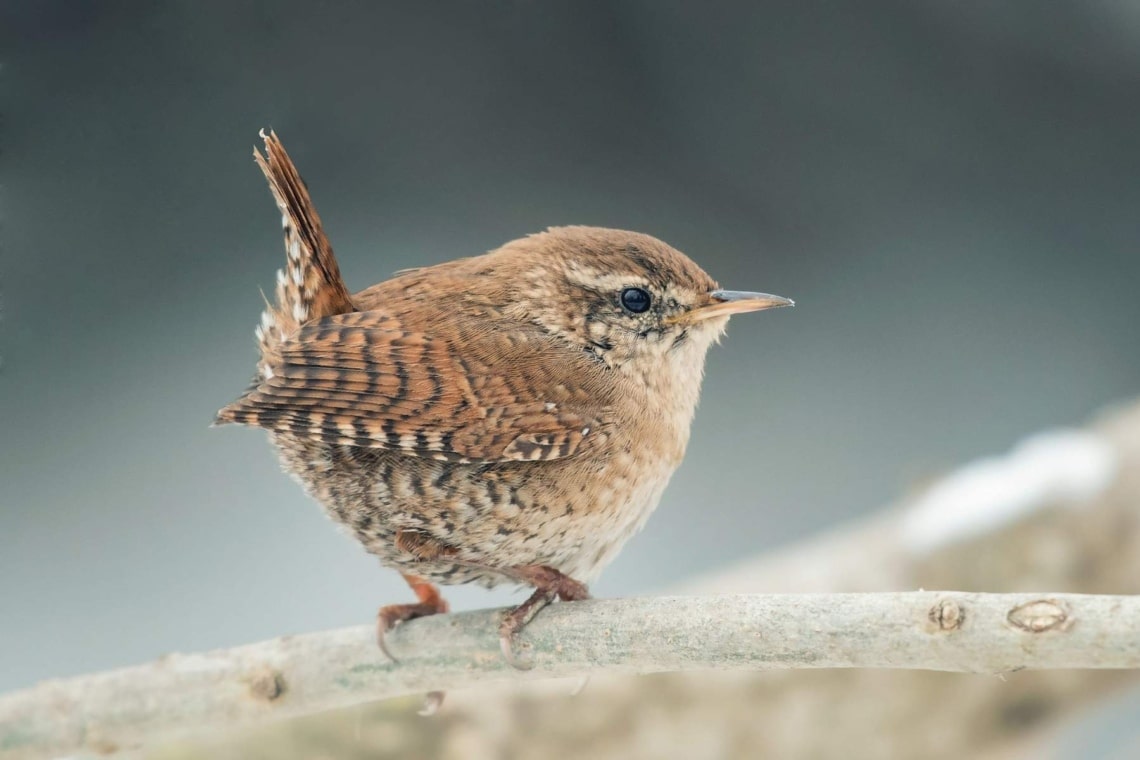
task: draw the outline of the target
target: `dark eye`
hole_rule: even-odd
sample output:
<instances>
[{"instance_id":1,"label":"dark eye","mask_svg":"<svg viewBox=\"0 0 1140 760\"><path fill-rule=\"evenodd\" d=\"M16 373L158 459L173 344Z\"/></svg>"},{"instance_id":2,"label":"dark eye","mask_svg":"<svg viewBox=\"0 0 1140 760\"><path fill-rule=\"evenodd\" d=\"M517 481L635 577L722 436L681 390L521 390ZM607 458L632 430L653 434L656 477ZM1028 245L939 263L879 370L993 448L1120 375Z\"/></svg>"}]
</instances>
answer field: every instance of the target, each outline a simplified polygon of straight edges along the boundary
<instances>
[{"instance_id":1,"label":"dark eye","mask_svg":"<svg viewBox=\"0 0 1140 760\"><path fill-rule=\"evenodd\" d=\"M622 306L627 310L633 313L644 313L650 308L651 302L651 297L649 293L641 288L631 287L622 290L620 294L620 301Z\"/></svg>"}]
</instances>

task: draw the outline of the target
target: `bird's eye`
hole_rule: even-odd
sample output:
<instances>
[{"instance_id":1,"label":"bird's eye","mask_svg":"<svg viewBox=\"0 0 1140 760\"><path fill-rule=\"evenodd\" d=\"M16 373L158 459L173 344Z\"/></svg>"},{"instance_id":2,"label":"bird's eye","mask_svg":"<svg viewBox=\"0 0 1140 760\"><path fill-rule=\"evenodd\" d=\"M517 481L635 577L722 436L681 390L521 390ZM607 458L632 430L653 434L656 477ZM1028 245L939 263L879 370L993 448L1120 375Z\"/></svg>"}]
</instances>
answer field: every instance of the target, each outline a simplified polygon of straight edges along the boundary
<instances>
[{"instance_id":1,"label":"bird's eye","mask_svg":"<svg viewBox=\"0 0 1140 760\"><path fill-rule=\"evenodd\" d=\"M622 306L630 312L639 314L645 312L650 308L651 302L651 297L649 293L643 289L634 287L630 287L622 290L620 294L620 301Z\"/></svg>"}]
</instances>

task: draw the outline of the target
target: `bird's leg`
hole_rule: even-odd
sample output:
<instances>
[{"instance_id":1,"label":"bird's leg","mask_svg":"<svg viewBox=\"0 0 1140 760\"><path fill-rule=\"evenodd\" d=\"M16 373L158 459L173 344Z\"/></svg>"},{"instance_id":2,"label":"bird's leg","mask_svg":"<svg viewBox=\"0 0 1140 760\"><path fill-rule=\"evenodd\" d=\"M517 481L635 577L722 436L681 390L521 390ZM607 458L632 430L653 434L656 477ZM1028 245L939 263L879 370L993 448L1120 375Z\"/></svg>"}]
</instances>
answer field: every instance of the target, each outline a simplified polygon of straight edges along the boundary
<instances>
[{"instance_id":1,"label":"bird's leg","mask_svg":"<svg viewBox=\"0 0 1140 760\"><path fill-rule=\"evenodd\" d=\"M412 574L400 573L419 599L418 603L388 605L380 608L378 613L377 632L377 639L379 647L386 656L394 662L398 661L388 649L385 637L387 632L400 623L417 618L449 612L449 606L436 586L423 578Z\"/></svg>"},{"instance_id":2,"label":"bird's leg","mask_svg":"<svg viewBox=\"0 0 1140 760\"><path fill-rule=\"evenodd\" d=\"M398 662L387 648L385 634L397 624L411 619L449 612L449 605L441 595L437 586L418 576L400 573L419 599L419 603L390 605L382 607L378 614L377 637L379 648L392 662ZM443 703L445 691L432 691L427 693L420 715L433 715Z\"/></svg>"},{"instance_id":3,"label":"bird's leg","mask_svg":"<svg viewBox=\"0 0 1140 760\"><path fill-rule=\"evenodd\" d=\"M507 662L516 669L525 670L534 666L516 659L513 650L514 637L547 605L556 598L562 601L577 601L591 598L586 585L549 566L541 565L521 565L505 568L496 568L489 564L456 558L457 550L416 529L397 530L395 543L399 549L421 560L433 560L444 558L459 565L503 574L512 579L535 588L533 594L523 603L506 614L500 626L500 647ZM405 578L421 600L419 604L393 605L381 609L378 639L382 650L393 660L385 645L384 633L399 622L440 612L448 612L448 607L435 586L418 576L404 574ZM427 704L432 705L432 694Z\"/></svg>"},{"instance_id":4,"label":"bird's leg","mask_svg":"<svg viewBox=\"0 0 1140 760\"><path fill-rule=\"evenodd\" d=\"M393 662L397 661L388 650L384 635L399 623L420 617L449 612L449 606L442 597L438 588L423 577L407 573L400 573L416 595L419 603L391 605L380 608L378 615L378 646ZM445 545L421 531L413 529L397 530L395 537L395 544L398 549L412 555L418 560L432 560L455 553L454 548Z\"/></svg>"},{"instance_id":5,"label":"bird's leg","mask_svg":"<svg viewBox=\"0 0 1140 760\"><path fill-rule=\"evenodd\" d=\"M437 587L422 577L411 574L401 574L420 600L415 604L391 605L381 608L378 615L378 643L380 648L389 659L396 661L386 646L385 634L400 622L429 615L449 612L449 605L442 597ZM417 530L399 530L396 534L395 541L397 548L414 556L420 560L430 560L454 554L456 550ZM423 706L419 714L427 716L434 714L442 704L445 697L445 691L431 691L426 694Z\"/></svg>"},{"instance_id":6,"label":"bird's leg","mask_svg":"<svg viewBox=\"0 0 1140 760\"><path fill-rule=\"evenodd\" d=\"M528 599L505 615L500 625L500 646L505 659L514 669L525 670L532 668L534 664L521 661L515 656L513 648L515 636L546 606L557 597L562 601L577 601L591 598L586 585L548 566L537 565L513 566L506 573L519 581L535 586L535 591Z\"/></svg>"},{"instance_id":7,"label":"bird's leg","mask_svg":"<svg viewBox=\"0 0 1140 760\"><path fill-rule=\"evenodd\" d=\"M500 647L503 655L508 664L519 670L527 670L533 668L533 663L520 661L514 654L514 638L536 615L556 597L557 593L547 588L536 588L532 595L524 602L504 615L500 625Z\"/></svg>"}]
</instances>

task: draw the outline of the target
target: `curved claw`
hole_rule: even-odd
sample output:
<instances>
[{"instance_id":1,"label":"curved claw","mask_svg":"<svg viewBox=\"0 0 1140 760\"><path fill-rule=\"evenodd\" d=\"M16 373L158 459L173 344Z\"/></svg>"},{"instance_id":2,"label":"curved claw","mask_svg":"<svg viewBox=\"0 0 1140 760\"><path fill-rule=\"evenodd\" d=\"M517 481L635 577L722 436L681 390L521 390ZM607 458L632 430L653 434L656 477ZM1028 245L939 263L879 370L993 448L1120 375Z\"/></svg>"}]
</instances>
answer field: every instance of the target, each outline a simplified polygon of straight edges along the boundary
<instances>
[{"instance_id":1,"label":"curved claw","mask_svg":"<svg viewBox=\"0 0 1140 760\"><path fill-rule=\"evenodd\" d=\"M394 664L399 664L399 660L392 654L386 643L385 637L383 633L379 633L377 639L378 647L386 658Z\"/></svg>"},{"instance_id":2,"label":"curved claw","mask_svg":"<svg viewBox=\"0 0 1140 760\"><path fill-rule=\"evenodd\" d=\"M441 595L437 587L422 577L408 573L401 574L418 599L418 603L390 605L379 608L377 619L377 644L382 653L393 663L399 662L387 645L386 634L402 622L436 614L445 614L449 612L449 605ZM444 691L432 691L427 693L419 714L426 716L434 714L443 703L445 696Z\"/></svg>"},{"instance_id":3,"label":"curved claw","mask_svg":"<svg viewBox=\"0 0 1140 760\"><path fill-rule=\"evenodd\" d=\"M392 620L389 615L384 614L391 608L385 607L380 610L378 614L377 625L377 644L382 653L393 663L398 663L399 661L392 653L389 648L386 641L386 634L393 628L398 621Z\"/></svg>"},{"instance_id":4,"label":"curved claw","mask_svg":"<svg viewBox=\"0 0 1140 760\"><path fill-rule=\"evenodd\" d=\"M500 626L500 648L504 658L510 666L518 670L529 670L535 667L534 662L523 661L517 658L514 652L514 637L546 606L557 598L563 601L574 601L588 599L589 593L586 585L551 567L543 565L527 565L510 568L510 573L515 579L535 586L535 590L528 599L505 615Z\"/></svg>"},{"instance_id":5,"label":"curved claw","mask_svg":"<svg viewBox=\"0 0 1140 760\"><path fill-rule=\"evenodd\" d=\"M531 670L534 666L534 662L525 662L517 658L514 652L514 638L533 618L540 611L556 597L558 591L548 588L537 588L527 600L517 607L505 614L500 626L500 648L505 659L510 666L518 670Z\"/></svg>"},{"instance_id":6,"label":"curved claw","mask_svg":"<svg viewBox=\"0 0 1140 760\"><path fill-rule=\"evenodd\" d=\"M381 651L394 663L398 661L387 646L386 634L402 622L418 618L447 612L446 602L434 601L408 604L389 605L381 608L378 613L377 620L377 644Z\"/></svg>"},{"instance_id":7,"label":"curved claw","mask_svg":"<svg viewBox=\"0 0 1140 760\"><path fill-rule=\"evenodd\" d=\"M518 659L514 652L514 630L505 630L509 627L506 621L500 631L500 647L502 654L508 665L517 670L524 671L533 669L535 665L533 661L525 661Z\"/></svg>"}]
</instances>

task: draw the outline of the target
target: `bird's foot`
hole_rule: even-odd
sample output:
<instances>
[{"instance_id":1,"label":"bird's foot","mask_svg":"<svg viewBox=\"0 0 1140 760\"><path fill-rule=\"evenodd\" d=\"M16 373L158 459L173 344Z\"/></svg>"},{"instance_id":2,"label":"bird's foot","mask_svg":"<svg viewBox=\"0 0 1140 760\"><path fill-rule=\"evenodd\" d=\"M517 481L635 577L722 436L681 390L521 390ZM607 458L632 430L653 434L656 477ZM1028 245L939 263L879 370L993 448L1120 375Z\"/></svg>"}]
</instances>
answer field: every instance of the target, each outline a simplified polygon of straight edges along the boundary
<instances>
[{"instance_id":1,"label":"bird's foot","mask_svg":"<svg viewBox=\"0 0 1140 760\"><path fill-rule=\"evenodd\" d=\"M449 606L435 585L420 577L410 574L401 574L405 580L415 593L419 601L415 603L383 606L378 612L377 631L377 643L382 652L393 662L398 662L389 649L386 642L386 634L400 623L417 618L449 612ZM419 714L426 716L433 715L443 703L446 691L431 691L426 694L424 702Z\"/></svg>"},{"instance_id":2,"label":"bird's foot","mask_svg":"<svg viewBox=\"0 0 1140 760\"><path fill-rule=\"evenodd\" d=\"M511 575L521 581L535 586L535 591L526 601L506 614L500 625L500 647L504 657L511 666L520 670L527 670L534 667L534 663L519 660L514 651L515 637L541 610L556 598L562 601L576 601L590 599L587 586L554 569L547 566L534 565L511 568Z\"/></svg>"},{"instance_id":3,"label":"bird's foot","mask_svg":"<svg viewBox=\"0 0 1140 760\"><path fill-rule=\"evenodd\" d=\"M500 625L500 647L505 660L514 668L520 670L528 670L534 667L533 662L525 662L517 658L514 652L514 638L533 618L539 611L556 598L557 593L548 589L538 588L527 600L506 614Z\"/></svg>"},{"instance_id":4,"label":"bird's foot","mask_svg":"<svg viewBox=\"0 0 1140 760\"><path fill-rule=\"evenodd\" d=\"M419 601L415 603L388 605L379 609L377 621L377 643L382 652L393 662L397 662L386 644L386 634L400 623L422 617L449 612L449 605L441 595L437 587L424 579L414 575L402 574L405 580L415 593Z\"/></svg>"}]
</instances>

